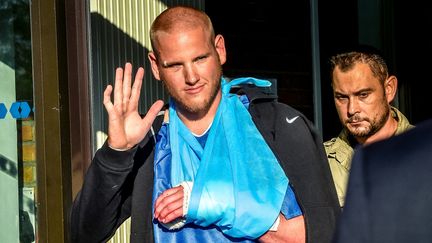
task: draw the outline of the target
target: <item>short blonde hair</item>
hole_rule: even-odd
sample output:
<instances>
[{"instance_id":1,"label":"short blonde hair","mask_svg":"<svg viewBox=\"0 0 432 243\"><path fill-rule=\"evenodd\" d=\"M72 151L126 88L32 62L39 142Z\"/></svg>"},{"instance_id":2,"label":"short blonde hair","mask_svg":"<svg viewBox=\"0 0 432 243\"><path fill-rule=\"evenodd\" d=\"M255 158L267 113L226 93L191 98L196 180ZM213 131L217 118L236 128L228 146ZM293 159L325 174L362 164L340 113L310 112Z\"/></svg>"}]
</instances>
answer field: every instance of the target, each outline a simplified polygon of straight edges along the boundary
<instances>
[{"instance_id":1,"label":"short blonde hair","mask_svg":"<svg viewBox=\"0 0 432 243\"><path fill-rule=\"evenodd\" d=\"M167 9L160 14L156 18L152 24L150 30L150 38L153 51L157 54L158 45L157 47L158 32L164 32L168 33L174 31L172 30L178 31L194 29L200 27L204 30L209 32L209 41L213 41L215 37L214 29L211 21L208 15L202 11L191 7L183 6L176 6Z\"/></svg>"}]
</instances>

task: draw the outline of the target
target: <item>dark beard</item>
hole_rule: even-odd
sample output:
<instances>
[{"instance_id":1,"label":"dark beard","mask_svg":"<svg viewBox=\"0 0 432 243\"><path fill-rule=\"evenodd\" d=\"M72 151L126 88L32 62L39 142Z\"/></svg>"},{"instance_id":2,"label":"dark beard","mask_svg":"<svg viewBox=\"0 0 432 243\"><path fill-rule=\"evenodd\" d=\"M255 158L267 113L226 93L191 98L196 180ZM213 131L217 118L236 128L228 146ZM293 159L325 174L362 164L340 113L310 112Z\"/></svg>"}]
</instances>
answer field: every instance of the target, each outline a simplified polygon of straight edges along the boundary
<instances>
[{"instance_id":1,"label":"dark beard","mask_svg":"<svg viewBox=\"0 0 432 243\"><path fill-rule=\"evenodd\" d=\"M369 132L362 134L357 135L357 137L363 138L367 138L372 136L378 132L385 124L390 114L390 107L388 110L387 108L383 116L375 123L371 123L371 127Z\"/></svg>"}]
</instances>

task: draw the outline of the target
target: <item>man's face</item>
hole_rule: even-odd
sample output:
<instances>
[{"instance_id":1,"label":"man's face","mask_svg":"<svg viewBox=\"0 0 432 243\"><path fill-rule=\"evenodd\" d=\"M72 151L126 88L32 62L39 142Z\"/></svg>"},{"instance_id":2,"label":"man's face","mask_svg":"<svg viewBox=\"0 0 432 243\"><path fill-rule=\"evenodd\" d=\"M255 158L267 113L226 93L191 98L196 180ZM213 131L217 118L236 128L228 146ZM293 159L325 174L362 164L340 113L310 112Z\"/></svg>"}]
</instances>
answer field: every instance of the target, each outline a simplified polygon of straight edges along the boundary
<instances>
[{"instance_id":1,"label":"man's face","mask_svg":"<svg viewBox=\"0 0 432 243\"><path fill-rule=\"evenodd\" d=\"M354 68L346 72L342 72L337 66L333 72L333 91L336 108L342 125L355 137L365 139L373 135L383 127L389 116L390 112L390 106L386 96L383 84L375 77L367 64L361 63L356 63Z\"/></svg>"},{"instance_id":2,"label":"man's face","mask_svg":"<svg viewBox=\"0 0 432 243\"><path fill-rule=\"evenodd\" d=\"M160 33L158 40L158 51L159 55L157 61L151 64L158 66L156 71L153 66L153 72L158 80L162 80L164 84L171 96L176 102L179 108L184 112L191 114L206 114L212 105L217 105L220 99L220 80L222 73L222 65L225 61L225 48L222 36L217 36L215 40L209 40L209 34L200 28L174 33ZM212 45L216 42L216 48Z\"/></svg>"}]
</instances>

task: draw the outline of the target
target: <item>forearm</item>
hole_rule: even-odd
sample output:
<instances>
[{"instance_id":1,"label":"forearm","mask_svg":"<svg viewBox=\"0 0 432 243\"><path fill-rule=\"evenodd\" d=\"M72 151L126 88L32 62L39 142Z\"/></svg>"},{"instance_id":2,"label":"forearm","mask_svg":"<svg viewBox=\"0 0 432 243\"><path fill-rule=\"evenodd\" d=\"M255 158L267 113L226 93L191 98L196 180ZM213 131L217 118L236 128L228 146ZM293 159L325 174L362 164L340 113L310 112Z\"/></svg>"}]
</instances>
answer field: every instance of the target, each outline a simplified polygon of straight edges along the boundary
<instances>
[{"instance_id":1,"label":"forearm","mask_svg":"<svg viewBox=\"0 0 432 243\"><path fill-rule=\"evenodd\" d=\"M301 215L287 220L281 213L280 216L280 223L278 227L277 231L269 231L259 238L258 241L264 243L302 243L306 242L306 234L304 221L304 217Z\"/></svg>"},{"instance_id":2,"label":"forearm","mask_svg":"<svg viewBox=\"0 0 432 243\"><path fill-rule=\"evenodd\" d=\"M122 212L123 204L130 195L121 192L123 189L127 188L124 184L128 176L132 170L134 151L128 151L122 152L114 151L104 145L96 154L90 167L87 172L82 189L73 203L71 214L71 229L73 242L99 242L110 236L118 225L128 216Z\"/></svg>"}]
</instances>

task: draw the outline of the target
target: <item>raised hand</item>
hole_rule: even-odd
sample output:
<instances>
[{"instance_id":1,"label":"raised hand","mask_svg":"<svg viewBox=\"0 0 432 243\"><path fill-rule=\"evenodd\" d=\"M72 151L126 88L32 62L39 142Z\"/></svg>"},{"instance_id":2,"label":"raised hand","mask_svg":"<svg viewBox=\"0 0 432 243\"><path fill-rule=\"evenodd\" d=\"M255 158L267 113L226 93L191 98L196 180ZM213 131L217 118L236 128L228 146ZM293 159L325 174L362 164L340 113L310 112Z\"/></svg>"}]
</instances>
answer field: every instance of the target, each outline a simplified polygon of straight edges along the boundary
<instances>
[{"instance_id":1,"label":"raised hand","mask_svg":"<svg viewBox=\"0 0 432 243\"><path fill-rule=\"evenodd\" d=\"M154 103L149 110L144 118L141 117L138 111L138 105L144 72L144 70L141 66L137 71L132 87L131 88L132 70L132 65L126 62L124 70L120 67L116 69L114 92L114 104L111 100L112 86L108 85L104 92L104 99L103 103L107 111L109 119L108 124L108 145L112 148L121 150L125 150L131 148L140 142L145 136L149 130L156 116L163 106L163 101L159 100Z\"/></svg>"}]
</instances>

